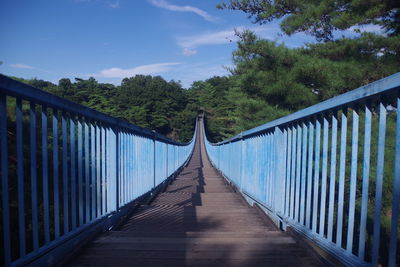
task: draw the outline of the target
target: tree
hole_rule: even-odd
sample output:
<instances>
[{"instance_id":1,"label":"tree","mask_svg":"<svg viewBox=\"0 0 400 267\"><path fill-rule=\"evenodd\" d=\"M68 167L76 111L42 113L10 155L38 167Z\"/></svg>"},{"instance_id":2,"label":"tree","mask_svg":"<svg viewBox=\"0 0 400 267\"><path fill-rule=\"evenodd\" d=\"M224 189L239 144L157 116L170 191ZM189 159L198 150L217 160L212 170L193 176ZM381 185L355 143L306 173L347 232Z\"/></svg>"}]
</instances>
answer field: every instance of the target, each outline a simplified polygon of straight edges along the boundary
<instances>
[{"instance_id":1,"label":"tree","mask_svg":"<svg viewBox=\"0 0 400 267\"><path fill-rule=\"evenodd\" d=\"M396 0L343 0L339 1L331 0L318 1L300 0L231 0L227 3L220 4L216 7L223 9L240 10L248 14L250 18L254 18L254 22L262 24L277 20L282 19L280 25L283 32L289 35L299 32L305 32L314 36L320 41L328 41L333 39L333 30L346 30L353 26L372 24L379 25L390 35L400 35L400 1Z\"/></svg>"}]
</instances>

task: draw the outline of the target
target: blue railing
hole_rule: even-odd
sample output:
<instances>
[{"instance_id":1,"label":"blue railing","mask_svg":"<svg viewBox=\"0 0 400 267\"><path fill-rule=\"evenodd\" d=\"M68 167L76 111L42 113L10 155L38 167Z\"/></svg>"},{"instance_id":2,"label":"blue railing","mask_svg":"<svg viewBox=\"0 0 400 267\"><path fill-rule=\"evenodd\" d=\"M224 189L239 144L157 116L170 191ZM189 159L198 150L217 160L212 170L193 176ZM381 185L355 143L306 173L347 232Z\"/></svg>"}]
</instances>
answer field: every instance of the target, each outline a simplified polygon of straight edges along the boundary
<instances>
[{"instance_id":1,"label":"blue railing","mask_svg":"<svg viewBox=\"0 0 400 267\"><path fill-rule=\"evenodd\" d=\"M206 141L206 146L209 157L215 166L252 202L256 202L278 223L284 227L289 226L302 235L318 245L347 265L395 266L399 264L399 213L400 191L400 116L398 108L400 104L400 72L391 76L344 94L242 133L228 140L215 144Z\"/></svg>"},{"instance_id":2,"label":"blue railing","mask_svg":"<svg viewBox=\"0 0 400 267\"><path fill-rule=\"evenodd\" d=\"M17 266L29 264L44 265L55 264L83 240L97 232L108 229L129 212L130 204L159 185L178 170L190 157L196 136L188 143L178 143L158 134L71 102L0 75L0 165L1 187L1 260L0 264Z\"/></svg>"}]
</instances>

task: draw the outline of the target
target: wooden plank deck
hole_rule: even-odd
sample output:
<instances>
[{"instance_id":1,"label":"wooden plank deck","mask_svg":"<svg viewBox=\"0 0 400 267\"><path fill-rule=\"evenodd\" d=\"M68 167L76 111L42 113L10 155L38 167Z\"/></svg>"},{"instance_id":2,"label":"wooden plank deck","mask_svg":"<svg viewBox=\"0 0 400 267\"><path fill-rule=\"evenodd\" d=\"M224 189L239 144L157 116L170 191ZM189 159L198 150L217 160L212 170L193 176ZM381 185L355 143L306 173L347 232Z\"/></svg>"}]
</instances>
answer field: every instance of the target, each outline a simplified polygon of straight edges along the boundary
<instances>
[{"instance_id":1,"label":"wooden plank deck","mask_svg":"<svg viewBox=\"0 0 400 267\"><path fill-rule=\"evenodd\" d=\"M199 132L193 156L188 165L164 192L159 194L151 204L141 206L138 211L120 229L108 232L95 239L84 248L80 254L66 265L71 266L225 266L321 266L319 262L298 245L292 237L276 229L272 222L268 222L253 208L248 206L240 196L232 190L218 173L211 165L206 155L201 133Z\"/></svg>"}]
</instances>

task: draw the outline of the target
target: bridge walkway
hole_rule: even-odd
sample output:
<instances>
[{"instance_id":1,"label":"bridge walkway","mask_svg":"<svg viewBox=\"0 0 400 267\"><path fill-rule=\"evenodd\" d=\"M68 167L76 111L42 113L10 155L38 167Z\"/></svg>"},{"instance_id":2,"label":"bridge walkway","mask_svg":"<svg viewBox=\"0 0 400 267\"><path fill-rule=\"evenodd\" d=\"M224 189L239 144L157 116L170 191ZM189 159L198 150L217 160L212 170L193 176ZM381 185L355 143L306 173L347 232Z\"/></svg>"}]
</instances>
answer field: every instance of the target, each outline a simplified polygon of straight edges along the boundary
<instances>
[{"instance_id":1,"label":"bridge walkway","mask_svg":"<svg viewBox=\"0 0 400 267\"><path fill-rule=\"evenodd\" d=\"M313 257L291 237L285 233L280 231L254 208L250 207L239 194L234 192L208 160L200 127L193 155L188 165L173 182L148 205L142 205L139 209L123 226L116 230L107 232L98 237L88 244L68 265L73 266L228 266L321 266L320 262Z\"/></svg>"}]
</instances>

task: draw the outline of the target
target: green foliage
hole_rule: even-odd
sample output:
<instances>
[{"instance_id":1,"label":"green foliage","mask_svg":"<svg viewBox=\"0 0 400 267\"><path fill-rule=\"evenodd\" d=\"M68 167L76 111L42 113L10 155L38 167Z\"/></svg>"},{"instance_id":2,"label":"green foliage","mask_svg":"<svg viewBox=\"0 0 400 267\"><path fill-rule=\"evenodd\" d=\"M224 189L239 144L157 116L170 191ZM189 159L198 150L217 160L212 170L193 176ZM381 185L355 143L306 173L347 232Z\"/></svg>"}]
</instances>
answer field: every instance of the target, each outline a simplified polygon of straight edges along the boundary
<instances>
[{"instance_id":1,"label":"green foliage","mask_svg":"<svg viewBox=\"0 0 400 267\"><path fill-rule=\"evenodd\" d=\"M305 32L314 36L319 40L328 41L333 39L333 30L345 30L357 25L361 25L372 24L379 25L392 35L399 35L400 31L400 2L395 0L353 0L335 1L331 0L319 1L296 0L290 1L256 0L230 0L226 3L219 4L217 8L224 9L239 10L244 12L254 19L254 22L262 24L281 19L280 25L283 32L289 35L299 32Z\"/></svg>"},{"instance_id":2,"label":"green foliage","mask_svg":"<svg viewBox=\"0 0 400 267\"><path fill-rule=\"evenodd\" d=\"M43 80L35 79L28 80L15 78L36 88L44 90L69 100L115 117L123 119L142 127L154 130L162 134L180 141L189 141L193 135L194 123L197 112L193 106L189 109L186 109L188 102L187 92L177 83L173 81L168 82L159 76L155 77L140 75L122 80L121 86L117 86L110 84L99 83L92 76L88 80L76 78L74 82L67 78L60 79L58 85Z\"/></svg>"}]
</instances>

